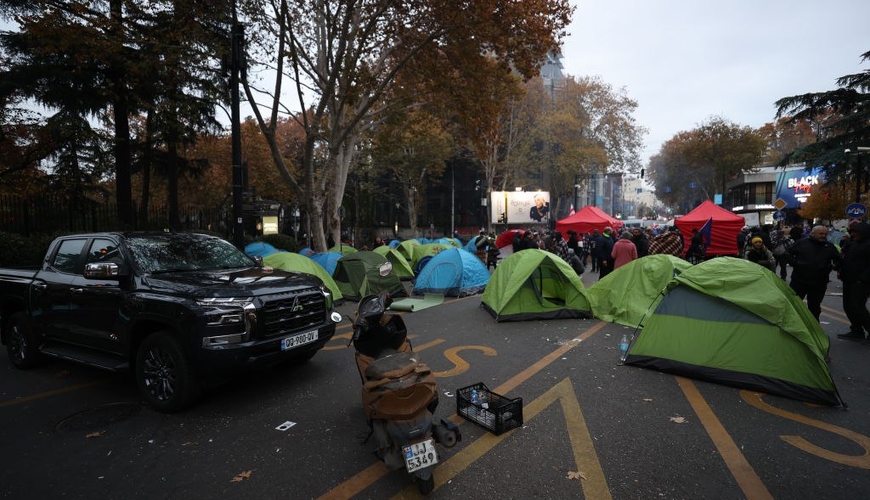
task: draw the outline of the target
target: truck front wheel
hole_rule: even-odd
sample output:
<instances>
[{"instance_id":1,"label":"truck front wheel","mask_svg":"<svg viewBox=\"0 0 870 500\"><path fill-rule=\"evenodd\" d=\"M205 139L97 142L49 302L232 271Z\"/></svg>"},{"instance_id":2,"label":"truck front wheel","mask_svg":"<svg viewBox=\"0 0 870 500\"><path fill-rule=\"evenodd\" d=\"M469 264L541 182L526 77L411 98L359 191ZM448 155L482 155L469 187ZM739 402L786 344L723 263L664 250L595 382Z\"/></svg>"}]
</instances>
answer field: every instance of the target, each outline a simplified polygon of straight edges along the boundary
<instances>
[{"instance_id":1,"label":"truck front wheel","mask_svg":"<svg viewBox=\"0 0 870 500\"><path fill-rule=\"evenodd\" d=\"M200 395L200 386L178 341L166 332L159 332L149 336L142 342L137 353L135 372L140 392L150 407L162 412L177 412L193 404Z\"/></svg>"},{"instance_id":2,"label":"truck front wheel","mask_svg":"<svg viewBox=\"0 0 870 500\"><path fill-rule=\"evenodd\" d=\"M32 325L29 317L23 312L18 312L11 316L7 326L8 330L7 347L8 356L13 365L20 369L28 369L37 365L42 357L37 347L36 342L33 337Z\"/></svg>"}]
</instances>

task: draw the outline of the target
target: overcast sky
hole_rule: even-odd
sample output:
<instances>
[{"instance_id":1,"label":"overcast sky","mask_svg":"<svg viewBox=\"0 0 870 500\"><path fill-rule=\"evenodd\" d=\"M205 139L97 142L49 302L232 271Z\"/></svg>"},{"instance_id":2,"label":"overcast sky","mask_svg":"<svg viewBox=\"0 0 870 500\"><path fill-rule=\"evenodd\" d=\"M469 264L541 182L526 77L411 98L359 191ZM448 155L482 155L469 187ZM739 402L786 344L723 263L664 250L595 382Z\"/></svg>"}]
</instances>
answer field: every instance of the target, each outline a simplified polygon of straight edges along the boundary
<instances>
[{"instance_id":1,"label":"overcast sky","mask_svg":"<svg viewBox=\"0 0 870 500\"><path fill-rule=\"evenodd\" d=\"M775 119L775 101L783 97L836 89L837 77L870 70L870 63L861 63L860 55L870 50L870 0L727 0L571 0L576 9L563 50L564 73L573 76L597 76L616 89L624 88L628 96L639 103L635 115L639 125L648 128L642 160L645 165L650 156L658 153L662 144L681 131L692 130L717 115L741 126L759 127Z\"/></svg>"}]
</instances>

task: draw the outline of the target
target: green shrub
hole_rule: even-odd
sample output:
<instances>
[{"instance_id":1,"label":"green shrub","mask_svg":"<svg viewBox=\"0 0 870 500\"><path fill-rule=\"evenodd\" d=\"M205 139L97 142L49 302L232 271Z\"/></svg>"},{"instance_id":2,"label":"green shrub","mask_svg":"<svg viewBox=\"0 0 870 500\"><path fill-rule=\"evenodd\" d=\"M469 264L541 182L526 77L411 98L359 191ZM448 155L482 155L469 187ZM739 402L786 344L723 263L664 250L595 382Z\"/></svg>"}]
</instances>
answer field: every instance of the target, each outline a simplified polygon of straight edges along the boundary
<instances>
[{"instance_id":1,"label":"green shrub","mask_svg":"<svg viewBox=\"0 0 870 500\"><path fill-rule=\"evenodd\" d=\"M0 232L0 267L39 267L51 242L52 242L55 236L40 234L25 236L14 233Z\"/></svg>"},{"instance_id":2,"label":"green shrub","mask_svg":"<svg viewBox=\"0 0 870 500\"><path fill-rule=\"evenodd\" d=\"M277 249L294 253L298 252L300 248L294 238L288 235L282 234L272 234L261 237L260 241L270 244Z\"/></svg>"}]
</instances>

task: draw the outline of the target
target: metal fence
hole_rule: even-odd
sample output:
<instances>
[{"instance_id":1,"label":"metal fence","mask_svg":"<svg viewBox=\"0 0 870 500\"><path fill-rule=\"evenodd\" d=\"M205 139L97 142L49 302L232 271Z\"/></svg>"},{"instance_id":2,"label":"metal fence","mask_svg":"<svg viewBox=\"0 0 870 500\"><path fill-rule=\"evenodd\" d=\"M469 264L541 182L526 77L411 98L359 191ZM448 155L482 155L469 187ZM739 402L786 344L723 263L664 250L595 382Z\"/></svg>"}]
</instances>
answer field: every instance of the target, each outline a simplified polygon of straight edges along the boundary
<instances>
[{"instance_id":1,"label":"metal fence","mask_svg":"<svg viewBox=\"0 0 870 500\"><path fill-rule=\"evenodd\" d=\"M124 228L118 219L115 202L97 202L90 200L48 195L24 198L16 195L0 195L0 231L25 235L109 231L125 229L150 230L162 230L169 227L169 214L167 206L153 206L148 209L147 221L135 220L133 228ZM229 222L232 215L228 209L210 209L192 206L179 207L180 230L193 230L208 231L227 236L232 226ZM138 209L135 213L138 220Z\"/></svg>"}]
</instances>

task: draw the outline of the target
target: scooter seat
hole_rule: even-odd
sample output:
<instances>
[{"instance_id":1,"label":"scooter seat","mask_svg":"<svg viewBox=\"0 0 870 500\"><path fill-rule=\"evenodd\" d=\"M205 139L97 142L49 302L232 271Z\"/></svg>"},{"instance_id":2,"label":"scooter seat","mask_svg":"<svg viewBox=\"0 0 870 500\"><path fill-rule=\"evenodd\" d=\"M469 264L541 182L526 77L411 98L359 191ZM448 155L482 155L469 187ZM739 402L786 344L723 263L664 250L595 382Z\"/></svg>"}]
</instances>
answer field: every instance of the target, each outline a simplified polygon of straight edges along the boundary
<instances>
[{"instance_id":1,"label":"scooter seat","mask_svg":"<svg viewBox=\"0 0 870 500\"><path fill-rule=\"evenodd\" d=\"M416 370L420 362L415 353L411 351L405 352L397 352L380 357L370 364L365 370L365 378L368 380L394 379L403 377Z\"/></svg>"}]
</instances>

